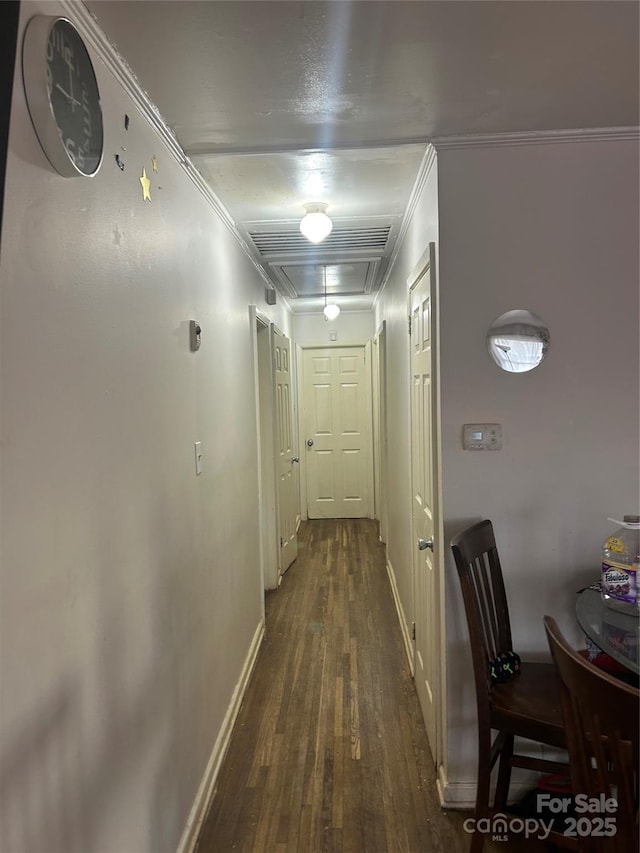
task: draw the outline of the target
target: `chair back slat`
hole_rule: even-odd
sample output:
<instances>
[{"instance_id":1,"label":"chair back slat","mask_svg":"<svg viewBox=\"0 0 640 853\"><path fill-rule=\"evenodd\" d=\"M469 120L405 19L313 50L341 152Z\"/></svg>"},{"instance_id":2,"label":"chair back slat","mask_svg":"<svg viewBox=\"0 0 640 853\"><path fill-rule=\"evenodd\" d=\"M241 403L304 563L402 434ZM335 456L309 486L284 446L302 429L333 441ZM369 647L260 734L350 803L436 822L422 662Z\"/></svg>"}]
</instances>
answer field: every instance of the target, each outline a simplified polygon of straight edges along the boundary
<instances>
[{"instance_id":1,"label":"chair back slat","mask_svg":"<svg viewBox=\"0 0 640 853\"><path fill-rule=\"evenodd\" d=\"M640 691L609 675L588 662L570 647L552 617L544 616L544 623L551 651L559 677L574 793L596 798L603 794L608 798L616 798L618 806L615 813L616 833L604 849L625 852L638 849L638 799Z\"/></svg>"},{"instance_id":2,"label":"chair back slat","mask_svg":"<svg viewBox=\"0 0 640 853\"><path fill-rule=\"evenodd\" d=\"M510 623L503 577L492 525L489 520L483 520L452 539L451 545L461 585L471 643L476 682L486 684L486 691L490 689L489 669L488 665L498 654L511 650L512 646Z\"/></svg>"},{"instance_id":3,"label":"chair back slat","mask_svg":"<svg viewBox=\"0 0 640 853\"><path fill-rule=\"evenodd\" d=\"M475 562L475 568L471 570L472 575L476 580L476 592L480 608L487 653L489 659L493 659L501 650L500 646L504 640L504 633L499 612L499 592L496 592L495 577L495 570L490 567L488 554L482 554Z\"/></svg>"}]
</instances>

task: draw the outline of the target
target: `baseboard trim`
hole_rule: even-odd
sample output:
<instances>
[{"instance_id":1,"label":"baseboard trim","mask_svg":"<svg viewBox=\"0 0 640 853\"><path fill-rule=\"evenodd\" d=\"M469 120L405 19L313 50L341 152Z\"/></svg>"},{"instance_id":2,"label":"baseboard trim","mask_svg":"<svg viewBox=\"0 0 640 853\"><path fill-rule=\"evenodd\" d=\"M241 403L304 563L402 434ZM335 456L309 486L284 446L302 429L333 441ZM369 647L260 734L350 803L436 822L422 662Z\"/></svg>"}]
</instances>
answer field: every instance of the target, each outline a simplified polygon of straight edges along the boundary
<instances>
[{"instance_id":1,"label":"baseboard trim","mask_svg":"<svg viewBox=\"0 0 640 853\"><path fill-rule=\"evenodd\" d=\"M387 558L386 562L387 572L399 621L407 658L412 677L415 675L413 650L413 643L411 638L411 634L402 606L399 596L395 575L391 562Z\"/></svg>"},{"instance_id":2,"label":"baseboard trim","mask_svg":"<svg viewBox=\"0 0 640 853\"><path fill-rule=\"evenodd\" d=\"M475 806L476 792L476 781L465 780L457 782L449 782L443 766L439 765L436 783L437 791L441 807L456 810L473 810ZM513 804L517 802L529 791L534 787L540 774L533 772L526 774L522 779L512 780L509 789L509 802ZM494 794L495 779L491 792L492 797Z\"/></svg>"},{"instance_id":3,"label":"baseboard trim","mask_svg":"<svg viewBox=\"0 0 640 853\"><path fill-rule=\"evenodd\" d=\"M448 781L443 765L439 765L436 782L436 786L440 804L442 808L457 809L473 809L475 804L476 792L476 785L475 781L465 781L452 783Z\"/></svg>"},{"instance_id":4,"label":"baseboard trim","mask_svg":"<svg viewBox=\"0 0 640 853\"><path fill-rule=\"evenodd\" d=\"M194 853L200 831L214 794L218 775L229 744L234 725L248 684L254 668L265 630L265 625L263 620L257 627L239 679L226 714L219 734L213 748L186 825L177 849L177 853Z\"/></svg>"}]
</instances>

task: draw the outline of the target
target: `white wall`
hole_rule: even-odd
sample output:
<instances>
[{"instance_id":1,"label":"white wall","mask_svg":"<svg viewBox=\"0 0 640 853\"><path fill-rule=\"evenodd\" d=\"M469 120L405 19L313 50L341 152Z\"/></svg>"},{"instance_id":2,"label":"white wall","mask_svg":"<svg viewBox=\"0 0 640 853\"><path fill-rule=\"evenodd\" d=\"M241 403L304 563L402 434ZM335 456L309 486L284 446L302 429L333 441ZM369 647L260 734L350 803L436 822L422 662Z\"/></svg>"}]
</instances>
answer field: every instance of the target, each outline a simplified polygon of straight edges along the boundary
<instances>
[{"instance_id":1,"label":"white wall","mask_svg":"<svg viewBox=\"0 0 640 853\"><path fill-rule=\"evenodd\" d=\"M373 338L376 330L374 326L375 315L373 311L342 311L334 321L327 321L322 314L293 314L292 319L293 337L296 343L302 346L337 346L353 343L363 343ZM331 331L335 331L337 337L335 342L331 341L330 335Z\"/></svg>"},{"instance_id":2,"label":"white wall","mask_svg":"<svg viewBox=\"0 0 640 853\"><path fill-rule=\"evenodd\" d=\"M447 672L446 756L440 775L449 802L470 802L475 781L475 704L467 636L458 584L448 544L455 532L485 516L493 520L504 569L516 650L529 657L548 656L541 620L545 612L556 616L572 641L581 642L574 615L575 591L598 577L601 541L611 529L606 517L638 511L638 472L638 142L590 141L512 146L444 148L438 152L438 174L427 181L392 275L379 303L377 323L387 318L389 401L389 556L395 572L402 606L408 619L412 618L409 479L407 276L429 240L438 240L439 314L443 495ZM500 372L485 352L485 332L496 316L512 308L530 308L547 322L551 336L550 356L530 374L510 375ZM460 446L463 422L502 422L505 447L497 453L464 452Z\"/></svg>"},{"instance_id":3,"label":"white wall","mask_svg":"<svg viewBox=\"0 0 640 853\"><path fill-rule=\"evenodd\" d=\"M256 418L249 304L254 303L290 334L285 311L263 303L264 284L224 224L102 61L95 60L105 120L105 159L95 179L64 179L53 172L39 147L25 106L18 50L13 96L0 267L2 561L0 582L1 764L0 848L9 851L156 853L175 850L264 614L259 554ZM62 13L57 3L23 3L20 34L34 12ZM200 353L189 352L188 320L200 321L204 338ZM195 477L193 442L203 441L204 472ZM144 166L152 179L151 202L143 200L139 178ZM115 152L126 161L124 173L115 164ZM159 162L157 176L150 167L154 154Z\"/></svg>"},{"instance_id":4,"label":"white wall","mask_svg":"<svg viewBox=\"0 0 640 853\"><path fill-rule=\"evenodd\" d=\"M638 392L638 144L630 141L568 143L439 150L443 505L446 541L470 522L486 517L493 519L510 605L515 650L530 656L548 655L541 619L546 612L556 617L573 642L582 642L574 617L575 591L599 577L600 546L611 528L607 518L639 510ZM468 755L474 748L474 712L461 602L452 562L448 559L447 619L449 691L449 777L454 781L469 773ZM492 363L485 351L485 332L495 317L512 308L529 308L547 322L551 337L549 356L540 367L526 375L505 374ZM504 448L497 453L464 452L461 448L461 429L464 422L500 422L504 429Z\"/></svg>"}]
</instances>

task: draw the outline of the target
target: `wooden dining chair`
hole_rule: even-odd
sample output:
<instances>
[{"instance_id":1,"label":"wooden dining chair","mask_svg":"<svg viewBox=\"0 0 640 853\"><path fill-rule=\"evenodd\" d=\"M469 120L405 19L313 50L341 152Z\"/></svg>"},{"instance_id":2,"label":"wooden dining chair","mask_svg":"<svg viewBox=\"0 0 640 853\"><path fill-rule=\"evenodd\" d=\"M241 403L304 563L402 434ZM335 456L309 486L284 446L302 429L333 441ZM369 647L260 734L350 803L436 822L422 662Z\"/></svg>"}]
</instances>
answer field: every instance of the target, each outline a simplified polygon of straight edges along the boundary
<instances>
[{"instance_id":1,"label":"wooden dining chair","mask_svg":"<svg viewBox=\"0 0 640 853\"><path fill-rule=\"evenodd\" d=\"M629 853L640 849L638 829L638 800L640 691L591 664L569 646L552 617L544 616L544 624L552 655L559 676L562 702L570 761L570 772L574 794L586 795L590 804L602 795L618 802L614 813L586 812L585 834L582 840L582 849L587 853L594 851L611 851L617 853ZM615 819L615 834L602 836L600 821L594 820L596 816Z\"/></svg>"},{"instance_id":2,"label":"wooden dining chair","mask_svg":"<svg viewBox=\"0 0 640 853\"><path fill-rule=\"evenodd\" d=\"M559 762L514 753L514 737L520 737L566 750L566 740L563 722L559 687L553 662L537 663L521 662L519 674L504 683L492 683L491 665L501 654L513 651L509 614L501 566L491 521L484 520L466 529L452 539L451 546L461 586L469 634L474 675L478 724L478 763L475 821L506 810L512 768L517 767L542 772L567 774L567 766ZM483 846L484 834L476 830L471 839L471 853L479 853ZM491 773L497 762L499 766L493 808L490 802ZM573 847L570 842L563 846Z\"/></svg>"}]
</instances>

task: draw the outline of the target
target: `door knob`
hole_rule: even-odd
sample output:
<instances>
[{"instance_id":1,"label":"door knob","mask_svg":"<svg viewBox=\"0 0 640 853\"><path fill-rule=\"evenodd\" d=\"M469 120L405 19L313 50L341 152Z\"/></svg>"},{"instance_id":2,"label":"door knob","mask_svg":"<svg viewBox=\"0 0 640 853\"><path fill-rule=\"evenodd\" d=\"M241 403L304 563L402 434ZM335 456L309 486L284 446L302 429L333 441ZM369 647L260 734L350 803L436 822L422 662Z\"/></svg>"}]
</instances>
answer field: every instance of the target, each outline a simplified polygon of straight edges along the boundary
<instances>
[{"instance_id":1,"label":"door knob","mask_svg":"<svg viewBox=\"0 0 640 853\"><path fill-rule=\"evenodd\" d=\"M433 551L434 547L434 543L432 538L427 540L420 538L418 540L418 549L422 551L428 548Z\"/></svg>"},{"instance_id":2,"label":"door knob","mask_svg":"<svg viewBox=\"0 0 640 853\"><path fill-rule=\"evenodd\" d=\"M312 447L314 445L314 441L312 438L308 438L310 439L307 439L306 443L308 447Z\"/></svg>"},{"instance_id":3,"label":"door knob","mask_svg":"<svg viewBox=\"0 0 640 853\"><path fill-rule=\"evenodd\" d=\"M294 455L291 459L291 463L299 463L299 457L295 456Z\"/></svg>"}]
</instances>

